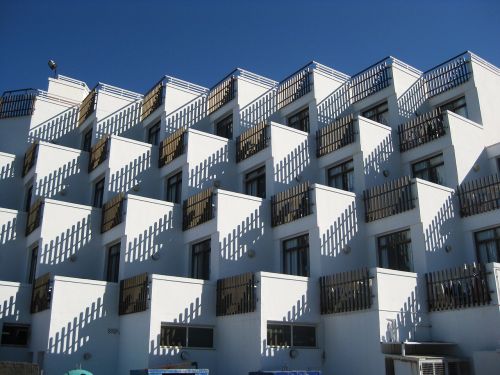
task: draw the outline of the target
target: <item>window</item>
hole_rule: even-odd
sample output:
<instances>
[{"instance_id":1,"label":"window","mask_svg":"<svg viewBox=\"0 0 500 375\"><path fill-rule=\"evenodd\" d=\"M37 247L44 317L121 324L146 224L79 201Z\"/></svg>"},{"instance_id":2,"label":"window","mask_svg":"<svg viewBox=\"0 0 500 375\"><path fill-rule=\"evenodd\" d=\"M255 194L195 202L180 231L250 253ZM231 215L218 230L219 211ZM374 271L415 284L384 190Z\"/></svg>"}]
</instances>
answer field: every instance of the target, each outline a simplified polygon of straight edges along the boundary
<instances>
[{"instance_id":1,"label":"window","mask_svg":"<svg viewBox=\"0 0 500 375\"><path fill-rule=\"evenodd\" d=\"M210 259L211 245L211 241L212 240L208 239L201 242L192 245L192 267L191 278L209 280L210 276Z\"/></svg>"},{"instance_id":2,"label":"window","mask_svg":"<svg viewBox=\"0 0 500 375\"><path fill-rule=\"evenodd\" d=\"M245 175L245 194L254 196L262 198L265 198L266 192L265 185L265 165L250 172Z\"/></svg>"},{"instance_id":3,"label":"window","mask_svg":"<svg viewBox=\"0 0 500 375\"><path fill-rule=\"evenodd\" d=\"M182 182L182 171L172 176L167 177L166 184L166 199L168 202L179 203L181 202Z\"/></svg>"},{"instance_id":4,"label":"window","mask_svg":"<svg viewBox=\"0 0 500 375\"><path fill-rule=\"evenodd\" d=\"M13 324L7 323L3 323L1 339L0 345L19 346L27 346L28 342L30 326L28 325Z\"/></svg>"},{"instance_id":5,"label":"window","mask_svg":"<svg viewBox=\"0 0 500 375\"><path fill-rule=\"evenodd\" d=\"M377 105L369 109L362 112L362 116L369 119L382 124L388 125L388 106L387 102L383 102L383 103Z\"/></svg>"},{"instance_id":6,"label":"window","mask_svg":"<svg viewBox=\"0 0 500 375\"><path fill-rule=\"evenodd\" d=\"M178 347L199 348L213 348L213 328L209 327L183 326L163 324L161 328L160 346Z\"/></svg>"},{"instance_id":7,"label":"window","mask_svg":"<svg viewBox=\"0 0 500 375\"><path fill-rule=\"evenodd\" d=\"M283 324L267 323L267 346L288 347L316 347L316 326Z\"/></svg>"},{"instance_id":8,"label":"window","mask_svg":"<svg viewBox=\"0 0 500 375\"><path fill-rule=\"evenodd\" d=\"M94 186L93 205L95 207L102 208L103 204L103 196L104 192L105 178L102 178L102 179L96 182Z\"/></svg>"},{"instance_id":9,"label":"window","mask_svg":"<svg viewBox=\"0 0 500 375\"><path fill-rule=\"evenodd\" d=\"M161 122L157 122L148 129L148 134L147 143L149 143L153 145L158 145L159 139Z\"/></svg>"},{"instance_id":10,"label":"window","mask_svg":"<svg viewBox=\"0 0 500 375\"><path fill-rule=\"evenodd\" d=\"M82 150L88 152L92 151L91 150L92 136L92 128L90 128L84 133L83 137L82 146Z\"/></svg>"},{"instance_id":11,"label":"window","mask_svg":"<svg viewBox=\"0 0 500 375\"><path fill-rule=\"evenodd\" d=\"M379 267L403 271L412 271L411 246L410 230L405 230L393 233L384 236L378 237L378 263Z\"/></svg>"},{"instance_id":12,"label":"window","mask_svg":"<svg viewBox=\"0 0 500 375\"><path fill-rule=\"evenodd\" d=\"M33 190L33 185L30 185L27 190L25 201L25 211L28 212L29 212L31 206Z\"/></svg>"},{"instance_id":13,"label":"window","mask_svg":"<svg viewBox=\"0 0 500 375\"><path fill-rule=\"evenodd\" d=\"M500 157L497 157L496 162L497 160L497 168L499 175L500 173Z\"/></svg>"},{"instance_id":14,"label":"window","mask_svg":"<svg viewBox=\"0 0 500 375\"><path fill-rule=\"evenodd\" d=\"M107 260L106 273L106 281L111 282L118 282L119 267L120 259L120 243L118 243L113 245L108 248Z\"/></svg>"},{"instance_id":15,"label":"window","mask_svg":"<svg viewBox=\"0 0 500 375\"><path fill-rule=\"evenodd\" d=\"M429 158L412 164L412 173L414 178L418 178L426 180L434 183L444 185L444 165L443 156L444 155L440 154Z\"/></svg>"},{"instance_id":16,"label":"window","mask_svg":"<svg viewBox=\"0 0 500 375\"><path fill-rule=\"evenodd\" d=\"M486 230L480 231L475 233L476 251L479 262L483 263L496 262L500 262L500 226Z\"/></svg>"},{"instance_id":17,"label":"window","mask_svg":"<svg viewBox=\"0 0 500 375\"><path fill-rule=\"evenodd\" d=\"M28 274L28 282L29 284L33 284L36 276L36 271L38 259L38 246L36 246L31 249L30 254L30 260Z\"/></svg>"},{"instance_id":18,"label":"window","mask_svg":"<svg viewBox=\"0 0 500 375\"><path fill-rule=\"evenodd\" d=\"M465 97L461 97L459 98L451 101L440 106L439 105L439 109L443 112L447 110L448 110L457 114L463 117L468 118L468 113L466 104Z\"/></svg>"},{"instance_id":19,"label":"window","mask_svg":"<svg viewBox=\"0 0 500 375\"><path fill-rule=\"evenodd\" d=\"M283 241L283 269L285 274L300 276L309 276L308 255L309 248L308 237L308 233L300 236Z\"/></svg>"},{"instance_id":20,"label":"window","mask_svg":"<svg viewBox=\"0 0 500 375\"><path fill-rule=\"evenodd\" d=\"M345 162L332 167L333 168L328 169L327 174L328 186L343 190L352 192L354 183L354 174L353 159Z\"/></svg>"},{"instance_id":21,"label":"window","mask_svg":"<svg viewBox=\"0 0 500 375\"><path fill-rule=\"evenodd\" d=\"M308 107L287 118L287 120L288 126L305 132L309 132L309 109Z\"/></svg>"},{"instance_id":22,"label":"window","mask_svg":"<svg viewBox=\"0 0 500 375\"><path fill-rule=\"evenodd\" d=\"M233 127L233 116L232 114L228 116L217 122L215 126L216 135L220 136L225 138L232 139Z\"/></svg>"}]
</instances>

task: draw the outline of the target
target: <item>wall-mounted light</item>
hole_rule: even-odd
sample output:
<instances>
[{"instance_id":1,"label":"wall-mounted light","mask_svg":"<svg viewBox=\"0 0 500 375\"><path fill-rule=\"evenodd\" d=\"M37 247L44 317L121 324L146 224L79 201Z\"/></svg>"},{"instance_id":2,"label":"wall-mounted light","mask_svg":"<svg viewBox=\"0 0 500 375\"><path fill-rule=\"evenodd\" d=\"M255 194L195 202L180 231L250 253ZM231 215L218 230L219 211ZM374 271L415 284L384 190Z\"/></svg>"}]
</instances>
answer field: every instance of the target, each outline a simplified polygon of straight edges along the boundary
<instances>
[{"instance_id":1,"label":"wall-mounted light","mask_svg":"<svg viewBox=\"0 0 500 375\"><path fill-rule=\"evenodd\" d=\"M298 350L294 349L291 349L289 352L289 354L290 358L294 359L298 357L299 355L299 354Z\"/></svg>"},{"instance_id":2,"label":"wall-mounted light","mask_svg":"<svg viewBox=\"0 0 500 375\"><path fill-rule=\"evenodd\" d=\"M188 360L190 359L190 355L189 352L185 351L182 351L180 354L180 358L183 360Z\"/></svg>"},{"instance_id":3,"label":"wall-mounted light","mask_svg":"<svg viewBox=\"0 0 500 375\"><path fill-rule=\"evenodd\" d=\"M475 163L473 167L473 169L475 172L479 172L480 170L481 169L479 164L477 163Z\"/></svg>"},{"instance_id":4,"label":"wall-mounted light","mask_svg":"<svg viewBox=\"0 0 500 375\"><path fill-rule=\"evenodd\" d=\"M83 355L83 359L86 360L86 361L91 359L92 358L92 354L89 352L85 352Z\"/></svg>"},{"instance_id":5,"label":"wall-mounted light","mask_svg":"<svg viewBox=\"0 0 500 375\"><path fill-rule=\"evenodd\" d=\"M156 252L152 254L151 257L152 260L156 261L160 259L160 253L158 252Z\"/></svg>"},{"instance_id":6,"label":"wall-mounted light","mask_svg":"<svg viewBox=\"0 0 500 375\"><path fill-rule=\"evenodd\" d=\"M247 252L248 259L249 258L254 258L256 255L256 253L254 249L249 249Z\"/></svg>"},{"instance_id":7,"label":"wall-mounted light","mask_svg":"<svg viewBox=\"0 0 500 375\"><path fill-rule=\"evenodd\" d=\"M138 185L133 186L132 190L135 192L141 191L140 190L140 185L136 184Z\"/></svg>"},{"instance_id":8,"label":"wall-mounted light","mask_svg":"<svg viewBox=\"0 0 500 375\"><path fill-rule=\"evenodd\" d=\"M214 180L213 183L213 187L218 188L220 188L221 184L220 180Z\"/></svg>"},{"instance_id":9,"label":"wall-mounted light","mask_svg":"<svg viewBox=\"0 0 500 375\"><path fill-rule=\"evenodd\" d=\"M65 196L67 192L67 189L66 188L62 188L64 189L60 190L59 194L62 196Z\"/></svg>"},{"instance_id":10,"label":"wall-mounted light","mask_svg":"<svg viewBox=\"0 0 500 375\"><path fill-rule=\"evenodd\" d=\"M342 248L342 252L345 254L349 254L351 251L351 247L348 245L347 245Z\"/></svg>"},{"instance_id":11,"label":"wall-mounted light","mask_svg":"<svg viewBox=\"0 0 500 375\"><path fill-rule=\"evenodd\" d=\"M446 245L445 247L445 251L448 253L452 251L452 246L450 245Z\"/></svg>"},{"instance_id":12,"label":"wall-mounted light","mask_svg":"<svg viewBox=\"0 0 500 375\"><path fill-rule=\"evenodd\" d=\"M71 254L71 256L69 258L70 262L76 262L77 258L77 255L75 254Z\"/></svg>"},{"instance_id":13,"label":"wall-mounted light","mask_svg":"<svg viewBox=\"0 0 500 375\"><path fill-rule=\"evenodd\" d=\"M384 170L383 172L383 176L386 177L388 177L390 175L390 171L388 170Z\"/></svg>"}]
</instances>

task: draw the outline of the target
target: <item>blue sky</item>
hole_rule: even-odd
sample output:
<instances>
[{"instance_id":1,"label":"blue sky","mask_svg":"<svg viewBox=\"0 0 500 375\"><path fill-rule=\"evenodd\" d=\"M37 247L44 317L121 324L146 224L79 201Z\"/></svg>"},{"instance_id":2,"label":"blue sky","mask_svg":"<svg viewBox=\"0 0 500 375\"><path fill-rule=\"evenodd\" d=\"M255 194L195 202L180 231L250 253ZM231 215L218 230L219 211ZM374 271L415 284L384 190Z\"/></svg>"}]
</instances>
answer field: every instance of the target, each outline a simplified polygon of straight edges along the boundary
<instances>
[{"instance_id":1,"label":"blue sky","mask_svg":"<svg viewBox=\"0 0 500 375\"><path fill-rule=\"evenodd\" d=\"M421 70L425 70L466 50L470 50L500 67L500 0L450 0L390 1L384 0L364 1L276 0L228 1L160 0L80 1L2 0L0 6L0 91L30 87L45 89L50 72L46 64L49 59L57 60L59 73L83 80L91 87L99 81L142 93L146 91L165 74L210 87L237 66L279 81L309 61L314 60L348 74L353 74L390 54Z\"/></svg>"}]
</instances>

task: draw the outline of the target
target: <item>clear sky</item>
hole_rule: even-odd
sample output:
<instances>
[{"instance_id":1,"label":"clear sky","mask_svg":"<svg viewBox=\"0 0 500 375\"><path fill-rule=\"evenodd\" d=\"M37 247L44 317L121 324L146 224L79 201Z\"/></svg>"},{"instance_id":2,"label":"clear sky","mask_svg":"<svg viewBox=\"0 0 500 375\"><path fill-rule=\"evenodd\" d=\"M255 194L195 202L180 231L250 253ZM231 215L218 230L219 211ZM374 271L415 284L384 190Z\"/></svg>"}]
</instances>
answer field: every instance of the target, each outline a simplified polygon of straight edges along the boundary
<instances>
[{"instance_id":1,"label":"clear sky","mask_svg":"<svg viewBox=\"0 0 500 375\"><path fill-rule=\"evenodd\" d=\"M145 92L165 74L210 87L237 66L279 81L312 59L350 75L391 54L420 70L426 70L466 50L471 50L493 64L500 66L500 0L433 0L399 1L377 0L367 1L273 0L226 1L110 0L55 1L45 0L0 0L0 91L31 87L45 89L50 71L47 65L49 58L57 61L59 73L85 81L90 86L103 82L141 93Z\"/></svg>"}]
</instances>

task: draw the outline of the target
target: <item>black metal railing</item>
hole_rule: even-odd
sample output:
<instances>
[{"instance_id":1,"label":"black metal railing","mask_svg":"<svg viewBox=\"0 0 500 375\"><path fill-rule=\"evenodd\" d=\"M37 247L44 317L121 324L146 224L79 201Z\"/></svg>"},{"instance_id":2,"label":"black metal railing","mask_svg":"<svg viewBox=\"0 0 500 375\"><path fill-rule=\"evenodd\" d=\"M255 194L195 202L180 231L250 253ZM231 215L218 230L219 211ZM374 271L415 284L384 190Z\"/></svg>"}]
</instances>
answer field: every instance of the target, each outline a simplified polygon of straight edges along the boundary
<instances>
[{"instance_id":1,"label":"black metal railing","mask_svg":"<svg viewBox=\"0 0 500 375\"><path fill-rule=\"evenodd\" d=\"M38 142L34 142L34 143L30 145L24 156L23 163L22 177L26 176L27 174L35 164L37 159L38 149Z\"/></svg>"},{"instance_id":2,"label":"black metal railing","mask_svg":"<svg viewBox=\"0 0 500 375\"><path fill-rule=\"evenodd\" d=\"M27 236L40 226L43 212L43 206L44 202L42 198L40 198L31 205L27 217L25 233L26 237Z\"/></svg>"},{"instance_id":3,"label":"black metal railing","mask_svg":"<svg viewBox=\"0 0 500 375\"><path fill-rule=\"evenodd\" d=\"M292 75L281 82L278 87L277 96L277 108L278 110L293 102L303 96L310 92L312 88L312 74L307 67Z\"/></svg>"},{"instance_id":4,"label":"black metal railing","mask_svg":"<svg viewBox=\"0 0 500 375\"><path fill-rule=\"evenodd\" d=\"M29 116L33 114L35 108L35 104L37 95L37 91L33 89L21 89L23 90L5 91L0 98L0 119L18 117L25 116Z\"/></svg>"},{"instance_id":5,"label":"black metal railing","mask_svg":"<svg viewBox=\"0 0 500 375\"><path fill-rule=\"evenodd\" d=\"M392 80L390 69L390 59L386 58L352 77L349 82L350 90L351 103L354 103L363 99L387 87L391 84Z\"/></svg>"},{"instance_id":6,"label":"black metal railing","mask_svg":"<svg viewBox=\"0 0 500 375\"><path fill-rule=\"evenodd\" d=\"M102 206L101 234L122 223L123 219L123 214L125 199L124 193L121 193L111 199Z\"/></svg>"},{"instance_id":7,"label":"black metal railing","mask_svg":"<svg viewBox=\"0 0 500 375\"><path fill-rule=\"evenodd\" d=\"M164 92L165 85L164 85L163 79L153 86L153 88L146 93L143 99L141 107L141 122L145 119L163 104Z\"/></svg>"},{"instance_id":8,"label":"black metal railing","mask_svg":"<svg viewBox=\"0 0 500 375\"><path fill-rule=\"evenodd\" d=\"M233 75L234 71L229 76L212 88L209 93L207 101L207 113L208 115L214 112L235 98L236 92L236 79Z\"/></svg>"},{"instance_id":9,"label":"black metal railing","mask_svg":"<svg viewBox=\"0 0 500 375\"><path fill-rule=\"evenodd\" d=\"M183 230L186 230L211 220L214 216L214 193L213 188L209 188L190 197L183 202Z\"/></svg>"},{"instance_id":10,"label":"black metal railing","mask_svg":"<svg viewBox=\"0 0 500 375\"><path fill-rule=\"evenodd\" d=\"M99 140L91 149L89 158L88 171L90 173L95 169L103 162L107 159L109 151L109 146L110 136L105 136Z\"/></svg>"},{"instance_id":11,"label":"black metal railing","mask_svg":"<svg viewBox=\"0 0 500 375\"><path fill-rule=\"evenodd\" d=\"M185 139L186 129L179 129L160 142L159 149L159 157L158 164L159 168L160 168L168 164L175 159L183 154L185 150Z\"/></svg>"},{"instance_id":12,"label":"black metal railing","mask_svg":"<svg viewBox=\"0 0 500 375\"><path fill-rule=\"evenodd\" d=\"M78 122L78 126L82 125L85 120L90 117L91 114L95 111L97 102L97 91L95 87L86 97L82 102L80 106L79 113Z\"/></svg>"},{"instance_id":13,"label":"black metal railing","mask_svg":"<svg viewBox=\"0 0 500 375\"><path fill-rule=\"evenodd\" d=\"M355 134L354 119L353 114L336 120L332 124L320 129L316 133L316 153L317 157L321 157L341 148L355 142Z\"/></svg>"},{"instance_id":14,"label":"black metal railing","mask_svg":"<svg viewBox=\"0 0 500 375\"><path fill-rule=\"evenodd\" d=\"M287 223L312 214L311 188L308 181L292 188L277 194L271 197L271 224L273 227Z\"/></svg>"},{"instance_id":15,"label":"black metal railing","mask_svg":"<svg viewBox=\"0 0 500 375\"><path fill-rule=\"evenodd\" d=\"M443 136L446 134L443 117L443 115L440 109L436 109L432 111L421 115L409 121L398 126L399 146L400 152L404 152Z\"/></svg>"},{"instance_id":16,"label":"black metal railing","mask_svg":"<svg viewBox=\"0 0 500 375\"><path fill-rule=\"evenodd\" d=\"M236 163L240 162L256 154L267 147L269 144L269 126L265 123L260 123L241 134L237 137L236 142Z\"/></svg>"},{"instance_id":17,"label":"black metal railing","mask_svg":"<svg viewBox=\"0 0 500 375\"><path fill-rule=\"evenodd\" d=\"M462 183L457 189L460 207L460 215L463 217L474 215L490 211L500 209L500 177L497 175L491 175L475 180Z\"/></svg>"},{"instance_id":18,"label":"black metal railing","mask_svg":"<svg viewBox=\"0 0 500 375\"><path fill-rule=\"evenodd\" d=\"M382 185L374 187L363 192L365 212L365 221L370 222L407 211L415 208L416 192L413 188L414 182L407 176L386 183Z\"/></svg>"},{"instance_id":19,"label":"black metal railing","mask_svg":"<svg viewBox=\"0 0 500 375\"><path fill-rule=\"evenodd\" d=\"M49 309L51 305L52 291L52 285L51 274L47 273L37 278L34 282L33 281L30 309L31 314L37 313L45 310Z\"/></svg>"},{"instance_id":20,"label":"black metal railing","mask_svg":"<svg viewBox=\"0 0 500 375\"><path fill-rule=\"evenodd\" d=\"M477 264L473 263L450 269L425 274L426 278L429 311L436 311L463 308L486 305L491 302L491 298L487 278L487 272L484 264Z\"/></svg>"},{"instance_id":21,"label":"black metal railing","mask_svg":"<svg viewBox=\"0 0 500 375\"><path fill-rule=\"evenodd\" d=\"M321 314L330 314L355 311L367 309L371 308L372 304L372 284L368 268L361 269L320 277L320 308Z\"/></svg>"},{"instance_id":22,"label":"black metal railing","mask_svg":"<svg viewBox=\"0 0 500 375\"><path fill-rule=\"evenodd\" d=\"M256 284L255 275L252 273L246 273L244 274L217 280L216 315L220 316L240 314L254 312L256 309Z\"/></svg>"},{"instance_id":23,"label":"black metal railing","mask_svg":"<svg viewBox=\"0 0 500 375\"><path fill-rule=\"evenodd\" d=\"M463 54L462 54L445 62L434 68L424 73L427 89L427 93L428 97L432 97L462 84L468 81L472 74L469 59Z\"/></svg>"},{"instance_id":24,"label":"black metal railing","mask_svg":"<svg viewBox=\"0 0 500 375\"><path fill-rule=\"evenodd\" d=\"M119 304L119 315L123 315L145 311L148 309L149 291L149 277L147 273L143 273L120 281Z\"/></svg>"}]
</instances>

